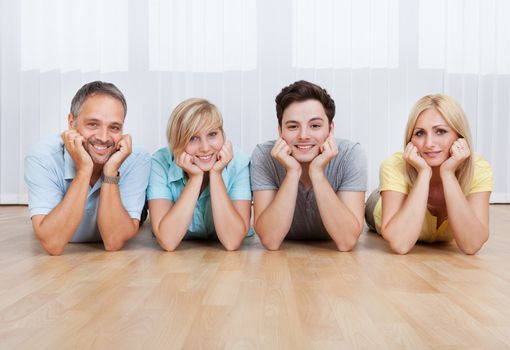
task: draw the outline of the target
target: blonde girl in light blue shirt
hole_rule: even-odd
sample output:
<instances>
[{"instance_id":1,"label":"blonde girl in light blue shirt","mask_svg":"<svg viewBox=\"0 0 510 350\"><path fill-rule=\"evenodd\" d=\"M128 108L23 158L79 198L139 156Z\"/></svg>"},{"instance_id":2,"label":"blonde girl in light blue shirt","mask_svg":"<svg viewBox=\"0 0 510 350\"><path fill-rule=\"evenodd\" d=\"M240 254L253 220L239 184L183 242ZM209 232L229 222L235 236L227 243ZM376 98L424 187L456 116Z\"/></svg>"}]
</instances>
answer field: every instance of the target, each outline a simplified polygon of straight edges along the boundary
<instances>
[{"instance_id":1,"label":"blonde girl in light blue shirt","mask_svg":"<svg viewBox=\"0 0 510 350\"><path fill-rule=\"evenodd\" d=\"M151 172L147 194L152 229L161 247L168 251L174 251L184 238L218 238L227 250L237 250L250 229L251 195L249 172L249 157L236 150L225 137L222 117L217 107L206 100L194 98L183 101L173 111L168 122L167 131L168 147L162 148L153 155Z\"/></svg>"}]
</instances>

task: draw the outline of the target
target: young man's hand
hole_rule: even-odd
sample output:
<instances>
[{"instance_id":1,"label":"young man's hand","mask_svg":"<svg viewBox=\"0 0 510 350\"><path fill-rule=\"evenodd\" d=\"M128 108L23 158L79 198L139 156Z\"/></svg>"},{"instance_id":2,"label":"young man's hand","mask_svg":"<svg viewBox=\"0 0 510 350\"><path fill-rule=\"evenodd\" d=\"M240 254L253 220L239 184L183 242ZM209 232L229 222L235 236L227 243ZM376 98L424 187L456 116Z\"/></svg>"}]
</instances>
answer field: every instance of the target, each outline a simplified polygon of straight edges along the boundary
<instances>
[{"instance_id":1,"label":"young man's hand","mask_svg":"<svg viewBox=\"0 0 510 350\"><path fill-rule=\"evenodd\" d=\"M91 157L86 150L84 145L86 141L83 136L74 129L65 130L61 135L65 147L72 159L76 169L77 173L81 172L85 172L87 175L91 176L93 168L93 162Z\"/></svg>"},{"instance_id":2,"label":"young man's hand","mask_svg":"<svg viewBox=\"0 0 510 350\"><path fill-rule=\"evenodd\" d=\"M337 156L338 152L338 147L333 133L331 132L327 139L325 140L324 144L320 146L320 154L311 161L309 169L310 176L317 174L324 174L324 170L331 160Z\"/></svg>"},{"instance_id":3,"label":"young man's hand","mask_svg":"<svg viewBox=\"0 0 510 350\"><path fill-rule=\"evenodd\" d=\"M271 151L271 156L275 159L285 168L287 172L295 171L300 173L302 169L300 164L291 154L291 149L287 143L280 136L276 141Z\"/></svg>"},{"instance_id":4,"label":"young man's hand","mask_svg":"<svg viewBox=\"0 0 510 350\"><path fill-rule=\"evenodd\" d=\"M117 151L112 154L104 166L103 171L104 175L109 176L116 176L120 167L125 160L132 152L132 137L128 134L124 134L116 146Z\"/></svg>"}]
</instances>

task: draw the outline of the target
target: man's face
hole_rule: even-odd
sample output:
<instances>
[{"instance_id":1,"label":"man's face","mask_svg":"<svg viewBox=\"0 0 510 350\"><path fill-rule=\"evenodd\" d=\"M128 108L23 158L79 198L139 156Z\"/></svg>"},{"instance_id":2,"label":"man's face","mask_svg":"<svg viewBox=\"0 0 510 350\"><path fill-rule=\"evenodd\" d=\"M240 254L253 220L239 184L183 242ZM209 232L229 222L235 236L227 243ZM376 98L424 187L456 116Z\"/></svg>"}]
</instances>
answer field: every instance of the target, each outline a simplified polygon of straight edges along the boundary
<instances>
[{"instance_id":1,"label":"man's face","mask_svg":"<svg viewBox=\"0 0 510 350\"><path fill-rule=\"evenodd\" d=\"M282 118L282 124L279 128L279 133L282 138L291 148L292 156L301 163L310 163L320 152L320 147L325 141L329 135L330 131L330 125L324 109L321 103L316 100L307 100L300 102L293 102L284 110Z\"/></svg>"},{"instance_id":2,"label":"man's face","mask_svg":"<svg viewBox=\"0 0 510 350\"><path fill-rule=\"evenodd\" d=\"M112 154L116 151L116 147L122 136L124 117L124 111L122 103L116 99L107 95L95 95L87 98L83 104L79 115L73 118L71 114L69 116L69 127L75 129L84 137L86 141L84 145L85 149L90 155L94 163L102 165L106 163Z\"/></svg>"}]
</instances>

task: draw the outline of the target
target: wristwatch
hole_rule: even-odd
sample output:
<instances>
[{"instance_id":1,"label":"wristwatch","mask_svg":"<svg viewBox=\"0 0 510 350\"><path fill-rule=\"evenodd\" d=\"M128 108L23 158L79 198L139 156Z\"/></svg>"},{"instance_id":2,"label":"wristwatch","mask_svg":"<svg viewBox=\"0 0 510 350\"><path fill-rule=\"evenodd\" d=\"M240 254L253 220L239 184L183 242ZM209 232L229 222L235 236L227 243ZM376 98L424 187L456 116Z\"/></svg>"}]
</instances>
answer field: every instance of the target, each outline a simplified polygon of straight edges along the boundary
<instances>
[{"instance_id":1,"label":"wristwatch","mask_svg":"<svg viewBox=\"0 0 510 350\"><path fill-rule=\"evenodd\" d=\"M120 175L121 174L117 173L117 176L107 176L103 174L102 177L102 181L103 183L112 184L117 184L119 183Z\"/></svg>"}]
</instances>

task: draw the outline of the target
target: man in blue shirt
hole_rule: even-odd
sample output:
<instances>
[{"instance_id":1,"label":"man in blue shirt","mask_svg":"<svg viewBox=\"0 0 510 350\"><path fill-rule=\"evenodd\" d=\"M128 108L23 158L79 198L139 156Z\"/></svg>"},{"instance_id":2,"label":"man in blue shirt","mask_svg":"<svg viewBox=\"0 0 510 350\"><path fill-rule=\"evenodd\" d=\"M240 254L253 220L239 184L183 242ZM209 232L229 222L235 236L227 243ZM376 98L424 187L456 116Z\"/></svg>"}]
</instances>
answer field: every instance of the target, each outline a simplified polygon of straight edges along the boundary
<instances>
[{"instance_id":1,"label":"man in blue shirt","mask_svg":"<svg viewBox=\"0 0 510 350\"><path fill-rule=\"evenodd\" d=\"M125 98L115 85L98 81L84 85L73 98L68 119L68 129L59 136L37 144L25 158L25 178L28 188L30 213L35 234L46 251L52 255L60 255L68 242L103 242L106 250L112 251L121 249L126 241L133 237L139 229L141 212L145 201L145 192L150 171L150 154L132 145L131 135L122 133L127 109Z\"/></svg>"}]
</instances>

